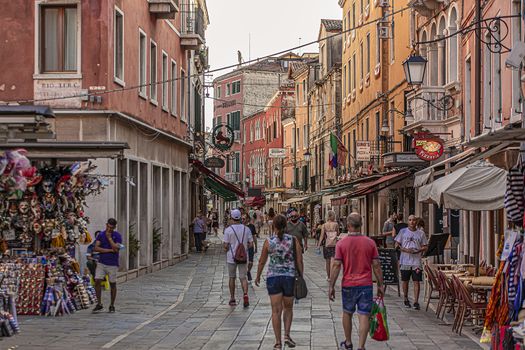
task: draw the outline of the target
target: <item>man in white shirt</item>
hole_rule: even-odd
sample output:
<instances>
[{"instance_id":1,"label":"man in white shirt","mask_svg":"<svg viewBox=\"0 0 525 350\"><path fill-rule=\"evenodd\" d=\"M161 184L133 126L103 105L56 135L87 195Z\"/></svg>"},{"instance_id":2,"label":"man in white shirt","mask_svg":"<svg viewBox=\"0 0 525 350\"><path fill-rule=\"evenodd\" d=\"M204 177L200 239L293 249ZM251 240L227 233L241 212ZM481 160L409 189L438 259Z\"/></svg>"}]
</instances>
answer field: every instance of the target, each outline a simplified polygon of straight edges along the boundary
<instances>
[{"instance_id":1,"label":"man in white shirt","mask_svg":"<svg viewBox=\"0 0 525 350\"><path fill-rule=\"evenodd\" d=\"M247 256L249 248L253 246L253 237L251 233L251 230L241 223L241 218L242 216L240 210L235 209L231 211L230 216L233 223L224 231L223 246L224 249L227 253L227 263L229 275L229 281L230 299L229 306L236 306L235 291L236 288L235 281L238 270L239 277L244 294L243 301L244 308L249 306L247 274L247 263L241 264L234 262L234 256L239 244L243 244Z\"/></svg>"},{"instance_id":2,"label":"man in white shirt","mask_svg":"<svg viewBox=\"0 0 525 350\"><path fill-rule=\"evenodd\" d=\"M420 308L419 302L420 284L423 276L422 267L422 255L427 249L428 243L425 235L423 231L416 229L417 219L414 215L410 215L408 221L408 227L401 229L395 239L396 244L396 248L399 248L401 252L400 259L400 268L405 307L410 308L412 307L408 298L408 288L409 280L412 279L414 286L414 309L419 310Z\"/></svg>"}]
</instances>

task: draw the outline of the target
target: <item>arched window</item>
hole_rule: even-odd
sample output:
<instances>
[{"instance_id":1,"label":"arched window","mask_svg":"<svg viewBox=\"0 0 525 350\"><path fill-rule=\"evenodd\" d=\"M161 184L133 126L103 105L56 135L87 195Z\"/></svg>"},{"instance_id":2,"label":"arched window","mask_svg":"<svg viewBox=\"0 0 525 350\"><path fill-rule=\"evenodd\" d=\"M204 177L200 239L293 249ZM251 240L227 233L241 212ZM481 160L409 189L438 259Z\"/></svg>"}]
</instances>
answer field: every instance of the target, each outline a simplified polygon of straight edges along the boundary
<instances>
[{"instance_id":1,"label":"arched window","mask_svg":"<svg viewBox=\"0 0 525 350\"><path fill-rule=\"evenodd\" d=\"M447 40L438 41L438 45L439 73L439 79L438 83L442 86L447 83ZM447 35L446 24L445 16L442 16L439 22L438 33L438 37L442 37Z\"/></svg>"},{"instance_id":2,"label":"arched window","mask_svg":"<svg viewBox=\"0 0 525 350\"><path fill-rule=\"evenodd\" d=\"M437 45L435 42L428 45L428 52L429 50L428 59L428 63L427 67L429 67L430 79L430 86L438 86L438 54ZM433 40L437 39L437 30L436 25L434 22L431 27L430 38L428 39Z\"/></svg>"},{"instance_id":3,"label":"arched window","mask_svg":"<svg viewBox=\"0 0 525 350\"><path fill-rule=\"evenodd\" d=\"M428 60L428 44L421 44L420 54L425 58ZM428 70L425 70L425 75L423 79L423 85L429 85L429 83L428 79L429 75ZM427 34L426 30L422 30L424 31L422 32L420 42L424 42L428 41Z\"/></svg>"},{"instance_id":4,"label":"arched window","mask_svg":"<svg viewBox=\"0 0 525 350\"><path fill-rule=\"evenodd\" d=\"M458 81L458 39L456 35L449 37L449 58L448 62L449 72L449 77L448 81L451 82ZM452 7L449 17L449 24L448 31L449 35L455 34L457 31L457 11L455 7Z\"/></svg>"}]
</instances>

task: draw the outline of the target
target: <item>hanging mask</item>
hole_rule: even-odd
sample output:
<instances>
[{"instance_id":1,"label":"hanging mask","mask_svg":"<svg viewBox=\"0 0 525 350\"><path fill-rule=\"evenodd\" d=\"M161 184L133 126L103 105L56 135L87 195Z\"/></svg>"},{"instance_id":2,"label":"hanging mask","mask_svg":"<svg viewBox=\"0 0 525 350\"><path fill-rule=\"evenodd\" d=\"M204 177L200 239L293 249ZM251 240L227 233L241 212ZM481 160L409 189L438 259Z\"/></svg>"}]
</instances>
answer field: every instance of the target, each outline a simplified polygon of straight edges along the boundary
<instances>
[{"instance_id":1,"label":"hanging mask","mask_svg":"<svg viewBox=\"0 0 525 350\"><path fill-rule=\"evenodd\" d=\"M24 214L24 215L28 214L28 213L30 209L29 203L26 201L21 201L19 204L19 210L20 214Z\"/></svg>"},{"instance_id":2,"label":"hanging mask","mask_svg":"<svg viewBox=\"0 0 525 350\"><path fill-rule=\"evenodd\" d=\"M42 184L42 189L47 193L51 193L53 191L54 185L52 181L50 180L44 180Z\"/></svg>"}]
</instances>

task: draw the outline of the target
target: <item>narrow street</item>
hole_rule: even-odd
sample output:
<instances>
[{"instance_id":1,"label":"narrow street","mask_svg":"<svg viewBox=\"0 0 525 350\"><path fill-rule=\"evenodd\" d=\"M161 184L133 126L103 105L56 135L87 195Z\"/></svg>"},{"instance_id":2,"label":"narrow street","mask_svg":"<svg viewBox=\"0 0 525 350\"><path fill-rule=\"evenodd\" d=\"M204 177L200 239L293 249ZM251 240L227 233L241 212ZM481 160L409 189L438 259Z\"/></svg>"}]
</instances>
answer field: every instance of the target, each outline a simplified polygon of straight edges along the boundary
<instances>
[{"instance_id":1,"label":"narrow street","mask_svg":"<svg viewBox=\"0 0 525 350\"><path fill-rule=\"evenodd\" d=\"M270 320L270 305L264 284L259 288L250 285L251 306L246 309L228 306L229 292L223 254L217 240L205 255L191 254L189 259L172 267L150 274L120 285L116 314L103 313L95 315L86 310L70 316L51 319L43 317L21 317L21 334L11 338L0 338L0 349L73 349L142 349L271 349L274 341ZM298 345L296 349L335 349L342 338L342 328L340 318L340 295L334 304L328 303L327 286L322 258L310 251L305 255L306 277L310 292L308 298L295 305L292 335ZM478 345L466 336L457 336L450 331L450 326L440 325L433 312L406 310L394 290L390 289L386 300L389 316L391 340L383 344L369 339L367 349L480 349ZM108 291L103 297L108 298Z\"/></svg>"}]
</instances>

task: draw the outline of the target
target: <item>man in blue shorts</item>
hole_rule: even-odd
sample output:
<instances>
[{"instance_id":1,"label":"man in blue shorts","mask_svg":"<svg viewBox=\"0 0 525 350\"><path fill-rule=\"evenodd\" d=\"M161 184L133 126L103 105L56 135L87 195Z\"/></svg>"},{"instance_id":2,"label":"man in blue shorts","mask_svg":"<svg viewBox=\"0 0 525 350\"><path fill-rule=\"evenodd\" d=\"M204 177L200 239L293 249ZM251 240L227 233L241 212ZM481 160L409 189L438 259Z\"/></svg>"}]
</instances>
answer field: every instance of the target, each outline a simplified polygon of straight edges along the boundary
<instances>
[{"instance_id":1,"label":"man in blue shorts","mask_svg":"<svg viewBox=\"0 0 525 350\"><path fill-rule=\"evenodd\" d=\"M357 311L359 322L359 349L364 349L369 329L369 317L373 303L373 290L372 269L377 279L377 296L384 296L383 280L378 251L375 242L361 233L362 219L359 213L352 213L347 217L348 235L337 243L335 257L333 261L330 277L329 297L331 301L335 300L335 284L340 272L341 266L343 266L342 291L343 317L342 316L345 339L340 345L341 349L354 349L351 338L352 328L352 316Z\"/></svg>"}]
</instances>

